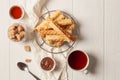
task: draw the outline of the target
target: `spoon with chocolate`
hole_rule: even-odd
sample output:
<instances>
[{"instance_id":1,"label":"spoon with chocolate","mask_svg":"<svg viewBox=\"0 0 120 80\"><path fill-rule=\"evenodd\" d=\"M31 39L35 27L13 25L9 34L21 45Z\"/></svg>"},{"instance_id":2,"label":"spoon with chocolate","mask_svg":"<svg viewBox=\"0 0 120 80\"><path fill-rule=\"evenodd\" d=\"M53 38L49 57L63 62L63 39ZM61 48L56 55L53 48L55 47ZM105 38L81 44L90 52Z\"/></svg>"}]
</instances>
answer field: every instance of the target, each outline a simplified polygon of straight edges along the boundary
<instances>
[{"instance_id":1,"label":"spoon with chocolate","mask_svg":"<svg viewBox=\"0 0 120 80\"><path fill-rule=\"evenodd\" d=\"M42 80L40 79L31 72L28 67L27 64L26 64L22 62L18 62L17 65L20 70L25 71L32 75L36 80Z\"/></svg>"}]
</instances>

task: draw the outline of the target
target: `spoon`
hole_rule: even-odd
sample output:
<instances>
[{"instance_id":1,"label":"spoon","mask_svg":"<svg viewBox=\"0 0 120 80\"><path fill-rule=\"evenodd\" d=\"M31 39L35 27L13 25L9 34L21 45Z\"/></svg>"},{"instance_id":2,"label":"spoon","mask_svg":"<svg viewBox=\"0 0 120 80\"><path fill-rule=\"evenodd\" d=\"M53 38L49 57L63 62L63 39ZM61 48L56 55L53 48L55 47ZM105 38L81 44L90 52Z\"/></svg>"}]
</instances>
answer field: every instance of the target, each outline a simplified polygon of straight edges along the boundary
<instances>
[{"instance_id":1,"label":"spoon","mask_svg":"<svg viewBox=\"0 0 120 80\"><path fill-rule=\"evenodd\" d=\"M37 80L42 80L40 79L31 72L28 67L27 64L26 64L22 62L18 62L17 65L20 70L25 71L29 73Z\"/></svg>"}]
</instances>

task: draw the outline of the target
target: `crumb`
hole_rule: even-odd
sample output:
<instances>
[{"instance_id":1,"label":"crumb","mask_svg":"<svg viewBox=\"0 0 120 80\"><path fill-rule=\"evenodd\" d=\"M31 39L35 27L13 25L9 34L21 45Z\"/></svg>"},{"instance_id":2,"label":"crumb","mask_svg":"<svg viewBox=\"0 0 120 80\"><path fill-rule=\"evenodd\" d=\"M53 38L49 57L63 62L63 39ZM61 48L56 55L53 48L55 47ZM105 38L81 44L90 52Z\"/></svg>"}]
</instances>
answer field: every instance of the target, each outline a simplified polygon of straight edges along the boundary
<instances>
[{"instance_id":1,"label":"crumb","mask_svg":"<svg viewBox=\"0 0 120 80\"><path fill-rule=\"evenodd\" d=\"M25 59L25 62L29 63L33 60L30 59Z\"/></svg>"},{"instance_id":2,"label":"crumb","mask_svg":"<svg viewBox=\"0 0 120 80\"><path fill-rule=\"evenodd\" d=\"M24 46L25 51L30 52L31 51L31 47L27 45L28 46Z\"/></svg>"}]
</instances>

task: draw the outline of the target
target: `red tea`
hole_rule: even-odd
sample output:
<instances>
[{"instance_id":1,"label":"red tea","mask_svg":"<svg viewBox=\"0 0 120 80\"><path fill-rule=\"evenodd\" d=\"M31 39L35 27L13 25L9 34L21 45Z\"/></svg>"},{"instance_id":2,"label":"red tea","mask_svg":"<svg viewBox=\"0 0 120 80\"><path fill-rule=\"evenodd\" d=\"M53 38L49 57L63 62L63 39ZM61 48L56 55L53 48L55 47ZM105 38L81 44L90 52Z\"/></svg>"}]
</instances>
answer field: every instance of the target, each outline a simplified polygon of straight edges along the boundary
<instances>
[{"instance_id":1,"label":"red tea","mask_svg":"<svg viewBox=\"0 0 120 80\"><path fill-rule=\"evenodd\" d=\"M19 19L22 15L22 9L20 7L16 6L12 7L10 11L10 15L15 19Z\"/></svg>"},{"instance_id":2,"label":"red tea","mask_svg":"<svg viewBox=\"0 0 120 80\"><path fill-rule=\"evenodd\" d=\"M71 53L68 58L68 63L70 67L76 70L80 70L84 68L87 64L87 60L88 62L87 57L84 52L80 51L75 51Z\"/></svg>"}]
</instances>

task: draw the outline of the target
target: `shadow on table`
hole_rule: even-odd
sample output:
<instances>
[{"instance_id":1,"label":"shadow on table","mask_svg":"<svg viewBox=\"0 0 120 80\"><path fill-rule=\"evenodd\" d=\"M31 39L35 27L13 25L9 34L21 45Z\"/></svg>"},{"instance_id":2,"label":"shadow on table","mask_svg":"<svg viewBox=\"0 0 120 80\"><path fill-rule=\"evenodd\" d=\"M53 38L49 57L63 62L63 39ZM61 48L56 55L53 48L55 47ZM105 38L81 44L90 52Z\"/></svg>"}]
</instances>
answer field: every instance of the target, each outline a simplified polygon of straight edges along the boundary
<instances>
[{"instance_id":1,"label":"shadow on table","mask_svg":"<svg viewBox=\"0 0 120 80\"><path fill-rule=\"evenodd\" d=\"M97 73L96 72L97 64L97 60L95 56L90 54L89 55L90 63L88 67L88 71L93 74Z\"/></svg>"},{"instance_id":2,"label":"shadow on table","mask_svg":"<svg viewBox=\"0 0 120 80\"><path fill-rule=\"evenodd\" d=\"M57 59L56 62L57 64L54 71L59 71L60 69L60 63Z\"/></svg>"},{"instance_id":3,"label":"shadow on table","mask_svg":"<svg viewBox=\"0 0 120 80\"><path fill-rule=\"evenodd\" d=\"M81 34L81 26L82 26L81 22L76 19L78 18L75 18L71 13L71 17L74 19L76 26L75 30L76 29L75 31L77 31L74 33L78 35L77 36L78 41L80 41L84 40L84 38ZM77 32L78 33L76 33L76 32Z\"/></svg>"}]
</instances>

